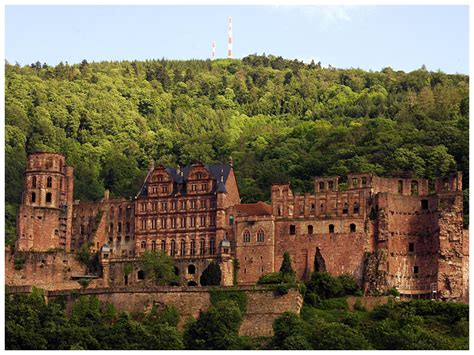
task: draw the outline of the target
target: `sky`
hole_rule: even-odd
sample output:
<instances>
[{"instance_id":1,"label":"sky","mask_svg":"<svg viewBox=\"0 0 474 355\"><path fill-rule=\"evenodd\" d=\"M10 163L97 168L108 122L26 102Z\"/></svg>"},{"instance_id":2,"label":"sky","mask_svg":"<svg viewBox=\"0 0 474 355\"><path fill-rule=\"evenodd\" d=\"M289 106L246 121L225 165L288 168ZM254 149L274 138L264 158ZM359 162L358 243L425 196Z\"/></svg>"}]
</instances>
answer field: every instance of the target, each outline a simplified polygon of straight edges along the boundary
<instances>
[{"instance_id":1,"label":"sky","mask_svg":"<svg viewBox=\"0 0 474 355\"><path fill-rule=\"evenodd\" d=\"M325 67L329 65L340 68L359 68L376 71L386 67L407 71L418 69L424 64L431 71L441 70L448 73L469 73L468 29L469 25L469 9L468 5L381 6L188 6L149 5L145 6L21 6L7 5L5 9L5 57L11 63L29 64L38 61L54 65L60 62L78 63L85 59L89 62L107 60L139 60L163 58L172 59L210 59L212 41L216 41L216 57L222 58L227 55L228 19L232 16L233 28L233 50L235 58L241 58L253 53L278 55L285 58L319 62Z\"/></svg>"}]
</instances>

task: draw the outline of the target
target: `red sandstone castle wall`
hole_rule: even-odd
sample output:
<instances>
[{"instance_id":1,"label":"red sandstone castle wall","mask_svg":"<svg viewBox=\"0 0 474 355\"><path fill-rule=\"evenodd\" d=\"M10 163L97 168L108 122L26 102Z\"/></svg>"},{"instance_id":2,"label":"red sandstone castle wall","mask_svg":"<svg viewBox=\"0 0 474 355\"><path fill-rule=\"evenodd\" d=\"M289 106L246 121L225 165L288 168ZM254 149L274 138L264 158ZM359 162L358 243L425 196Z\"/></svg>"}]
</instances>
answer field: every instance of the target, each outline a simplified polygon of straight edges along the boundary
<instances>
[{"instance_id":1,"label":"red sandstone castle wall","mask_svg":"<svg viewBox=\"0 0 474 355\"><path fill-rule=\"evenodd\" d=\"M7 251L5 252L5 284L18 286L23 285L32 285L47 289L71 289L80 287L79 283L72 280L72 275L84 275L86 270L85 266L77 261L74 255L60 251L50 252L16 252L14 255ZM20 270L15 270L15 259L24 260L24 263Z\"/></svg>"},{"instance_id":2,"label":"red sandstone castle wall","mask_svg":"<svg viewBox=\"0 0 474 355\"><path fill-rule=\"evenodd\" d=\"M369 241L367 236L364 232L348 233L332 233L308 235L307 234L299 235L278 234L278 230L285 227L285 223L277 223L277 232L275 258L275 268L276 272L280 268L285 250L289 252L292 260L293 266L299 278L304 279L310 276L310 273L314 271L314 265L315 255L318 247L325 263L326 271L334 275L339 275L345 273L352 274L357 280L361 280L363 271L364 252L369 250Z\"/></svg>"}]
</instances>

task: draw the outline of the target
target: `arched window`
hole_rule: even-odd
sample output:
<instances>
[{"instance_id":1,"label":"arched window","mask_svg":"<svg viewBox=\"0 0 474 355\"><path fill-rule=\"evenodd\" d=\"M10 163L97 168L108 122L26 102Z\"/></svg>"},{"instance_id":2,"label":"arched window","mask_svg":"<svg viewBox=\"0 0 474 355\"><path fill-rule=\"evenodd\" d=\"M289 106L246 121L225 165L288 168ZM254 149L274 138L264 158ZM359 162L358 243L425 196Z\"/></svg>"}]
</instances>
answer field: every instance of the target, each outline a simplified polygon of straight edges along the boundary
<instances>
[{"instance_id":1,"label":"arched window","mask_svg":"<svg viewBox=\"0 0 474 355\"><path fill-rule=\"evenodd\" d=\"M443 191L449 191L449 180L446 176L445 179L444 177L442 181L443 185Z\"/></svg>"},{"instance_id":2,"label":"arched window","mask_svg":"<svg viewBox=\"0 0 474 355\"><path fill-rule=\"evenodd\" d=\"M151 245L151 249L154 251L156 251L156 241L152 241Z\"/></svg>"},{"instance_id":3,"label":"arched window","mask_svg":"<svg viewBox=\"0 0 474 355\"><path fill-rule=\"evenodd\" d=\"M31 202L34 203L36 202L36 194L37 193L33 192L31 194Z\"/></svg>"},{"instance_id":4,"label":"arched window","mask_svg":"<svg viewBox=\"0 0 474 355\"><path fill-rule=\"evenodd\" d=\"M146 243L147 242L143 241L141 243L141 249L144 250L146 249Z\"/></svg>"},{"instance_id":5,"label":"arched window","mask_svg":"<svg viewBox=\"0 0 474 355\"><path fill-rule=\"evenodd\" d=\"M36 188L37 186L37 180L36 176L33 176L32 179L32 188Z\"/></svg>"},{"instance_id":6,"label":"arched window","mask_svg":"<svg viewBox=\"0 0 474 355\"><path fill-rule=\"evenodd\" d=\"M334 233L334 231L335 229L333 224L330 224L329 227L329 233Z\"/></svg>"},{"instance_id":7,"label":"arched window","mask_svg":"<svg viewBox=\"0 0 474 355\"><path fill-rule=\"evenodd\" d=\"M52 187L52 177L48 177L47 180L47 187L50 188Z\"/></svg>"},{"instance_id":8,"label":"arched window","mask_svg":"<svg viewBox=\"0 0 474 355\"><path fill-rule=\"evenodd\" d=\"M259 230L257 234L257 242L264 242L265 238L264 232L263 230Z\"/></svg>"},{"instance_id":9,"label":"arched window","mask_svg":"<svg viewBox=\"0 0 474 355\"><path fill-rule=\"evenodd\" d=\"M350 232L352 233L356 232L356 224L352 223L350 225Z\"/></svg>"},{"instance_id":10,"label":"arched window","mask_svg":"<svg viewBox=\"0 0 474 355\"><path fill-rule=\"evenodd\" d=\"M180 255L183 256L186 254L186 245L185 240L181 240L180 245Z\"/></svg>"},{"instance_id":11,"label":"arched window","mask_svg":"<svg viewBox=\"0 0 474 355\"><path fill-rule=\"evenodd\" d=\"M310 235L314 234L313 233L313 227L312 225L308 225L307 228L309 236Z\"/></svg>"},{"instance_id":12,"label":"arched window","mask_svg":"<svg viewBox=\"0 0 474 355\"><path fill-rule=\"evenodd\" d=\"M411 183L411 195L418 195L419 193L418 186L418 182L414 180Z\"/></svg>"},{"instance_id":13,"label":"arched window","mask_svg":"<svg viewBox=\"0 0 474 355\"><path fill-rule=\"evenodd\" d=\"M162 252L166 252L166 242L167 241L163 240L161 242L161 250Z\"/></svg>"},{"instance_id":14,"label":"arched window","mask_svg":"<svg viewBox=\"0 0 474 355\"><path fill-rule=\"evenodd\" d=\"M120 222L119 221L117 227L118 225L118 233L121 233L122 231L122 223Z\"/></svg>"},{"instance_id":15,"label":"arched window","mask_svg":"<svg viewBox=\"0 0 474 355\"><path fill-rule=\"evenodd\" d=\"M172 240L171 243L171 249L170 254L171 256L175 256L176 252L176 244L175 240Z\"/></svg>"},{"instance_id":16,"label":"arched window","mask_svg":"<svg viewBox=\"0 0 474 355\"><path fill-rule=\"evenodd\" d=\"M319 189L320 191L324 191L324 182L319 182Z\"/></svg>"},{"instance_id":17,"label":"arched window","mask_svg":"<svg viewBox=\"0 0 474 355\"><path fill-rule=\"evenodd\" d=\"M130 222L126 222L126 233L130 233Z\"/></svg>"},{"instance_id":18,"label":"arched window","mask_svg":"<svg viewBox=\"0 0 474 355\"><path fill-rule=\"evenodd\" d=\"M196 270L196 269L195 265L191 264L189 264L188 267L188 274L195 274Z\"/></svg>"},{"instance_id":19,"label":"arched window","mask_svg":"<svg viewBox=\"0 0 474 355\"><path fill-rule=\"evenodd\" d=\"M403 182L404 181L400 180L398 182L398 194L402 194L403 192Z\"/></svg>"},{"instance_id":20,"label":"arched window","mask_svg":"<svg viewBox=\"0 0 474 355\"><path fill-rule=\"evenodd\" d=\"M209 243L210 251L210 255L214 255L215 251L215 240L212 238L211 238Z\"/></svg>"},{"instance_id":21,"label":"arched window","mask_svg":"<svg viewBox=\"0 0 474 355\"><path fill-rule=\"evenodd\" d=\"M251 235L250 237L250 232L247 230L245 230L243 234L243 239L244 243L249 243L250 241Z\"/></svg>"}]
</instances>

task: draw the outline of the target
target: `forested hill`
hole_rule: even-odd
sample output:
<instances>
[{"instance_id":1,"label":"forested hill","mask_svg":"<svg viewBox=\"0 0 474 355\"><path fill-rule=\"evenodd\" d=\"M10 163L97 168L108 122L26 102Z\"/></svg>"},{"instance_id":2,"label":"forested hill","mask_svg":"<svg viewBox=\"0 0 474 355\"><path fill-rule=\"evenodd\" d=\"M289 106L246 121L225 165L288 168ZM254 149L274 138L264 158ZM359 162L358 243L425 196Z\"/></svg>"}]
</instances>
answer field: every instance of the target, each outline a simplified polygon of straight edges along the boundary
<instances>
[{"instance_id":1,"label":"forested hill","mask_svg":"<svg viewBox=\"0 0 474 355\"><path fill-rule=\"evenodd\" d=\"M75 170L75 197L82 200L99 199L107 187L115 196L130 196L136 193L151 160L169 165L188 164L199 160L207 163L226 162L232 157L243 201L269 200L271 181L289 180L296 191L312 191L312 178L317 176L371 171L380 175L399 174L405 170L416 176L431 178L457 168L464 172L464 186L468 189L468 76L431 72L424 68L408 73L385 68L378 73L355 69L322 68L319 64L305 64L272 56L251 55L240 60L175 61L163 60L87 63L51 66L39 63L23 67L6 63L6 179L7 231L12 231L10 222L20 198L22 178L27 153L39 150L62 152Z\"/></svg>"}]
</instances>

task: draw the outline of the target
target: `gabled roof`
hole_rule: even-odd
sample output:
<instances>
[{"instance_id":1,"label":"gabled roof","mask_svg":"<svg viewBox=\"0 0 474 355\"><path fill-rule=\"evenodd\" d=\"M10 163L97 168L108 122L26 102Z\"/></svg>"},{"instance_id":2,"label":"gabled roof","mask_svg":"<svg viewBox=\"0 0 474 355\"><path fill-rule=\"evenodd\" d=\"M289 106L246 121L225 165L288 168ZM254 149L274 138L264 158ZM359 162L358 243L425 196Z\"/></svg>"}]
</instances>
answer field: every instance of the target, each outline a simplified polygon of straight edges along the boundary
<instances>
[{"instance_id":1,"label":"gabled roof","mask_svg":"<svg viewBox=\"0 0 474 355\"><path fill-rule=\"evenodd\" d=\"M272 209L271 205L261 201L258 201L260 202L249 204L239 204L234 206L235 210L240 213L243 213L249 215L272 215Z\"/></svg>"},{"instance_id":2,"label":"gabled roof","mask_svg":"<svg viewBox=\"0 0 474 355\"><path fill-rule=\"evenodd\" d=\"M203 165L209 172L212 180L216 182L213 187L212 193L217 192L227 192L225 185L229 175L232 168L229 164L221 164L217 165ZM194 166L190 166L186 166L178 169L176 168L165 168L166 171L172 176L173 182L183 187L180 192L185 196L186 192L183 186L187 183L189 174ZM141 189L137 195L137 197L146 196L148 191L148 185L150 177L152 172L149 172L143 184ZM177 191L173 191L173 194L179 192ZM220 180L222 175L222 181Z\"/></svg>"}]
</instances>

